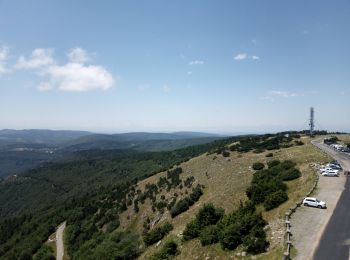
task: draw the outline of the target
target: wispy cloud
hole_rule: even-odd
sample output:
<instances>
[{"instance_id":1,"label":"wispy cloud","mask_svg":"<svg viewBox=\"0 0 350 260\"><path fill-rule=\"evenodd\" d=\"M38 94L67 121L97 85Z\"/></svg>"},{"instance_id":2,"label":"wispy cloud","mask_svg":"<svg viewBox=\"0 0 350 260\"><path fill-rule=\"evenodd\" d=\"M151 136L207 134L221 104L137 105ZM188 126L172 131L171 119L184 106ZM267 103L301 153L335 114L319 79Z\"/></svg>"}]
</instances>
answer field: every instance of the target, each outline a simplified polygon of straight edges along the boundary
<instances>
[{"instance_id":1,"label":"wispy cloud","mask_svg":"<svg viewBox=\"0 0 350 260\"><path fill-rule=\"evenodd\" d=\"M4 74L10 71L9 70L7 67L7 62L9 54L9 47L5 45L1 45L3 46L0 46L0 74Z\"/></svg>"},{"instance_id":2,"label":"wispy cloud","mask_svg":"<svg viewBox=\"0 0 350 260\"><path fill-rule=\"evenodd\" d=\"M90 61L91 59L91 55L90 55L83 49L79 47L77 47L70 50L67 55L70 61L74 63L85 63Z\"/></svg>"},{"instance_id":3,"label":"wispy cloud","mask_svg":"<svg viewBox=\"0 0 350 260\"><path fill-rule=\"evenodd\" d=\"M204 63L204 61L200 60L194 60L192 61L191 62L190 60L189 65L203 65Z\"/></svg>"},{"instance_id":4,"label":"wispy cloud","mask_svg":"<svg viewBox=\"0 0 350 260\"><path fill-rule=\"evenodd\" d=\"M164 84L162 88L163 92L168 93L171 91L171 87L167 84Z\"/></svg>"},{"instance_id":5,"label":"wispy cloud","mask_svg":"<svg viewBox=\"0 0 350 260\"><path fill-rule=\"evenodd\" d=\"M284 97L282 98L287 98L300 96L302 95L292 92L282 91L274 90L270 92L271 95L275 96Z\"/></svg>"},{"instance_id":6,"label":"wispy cloud","mask_svg":"<svg viewBox=\"0 0 350 260\"><path fill-rule=\"evenodd\" d=\"M238 61L247 59L248 55L245 53L238 53L238 54L234 56L234 60L237 60Z\"/></svg>"},{"instance_id":7,"label":"wispy cloud","mask_svg":"<svg viewBox=\"0 0 350 260\"><path fill-rule=\"evenodd\" d=\"M47 78L42 82L37 87L39 91L47 91L55 89L63 91L73 91L80 92L98 89L102 90L106 90L113 86L115 80L111 73L107 69L100 65L91 65L86 63L92 60L91 56L83 49L78 47L70 50L67 54L69 62L63 65L58 65L53 56L53 49L35 49L29 58L22 56L17 61L15 68L20 69L31 69L39 73L40 77Z\"/></svg>"},{"instance_id":8,"label":"wispy cloud","mask_svg":"<svg viewBox=\"0 0 350 260\"><path fill-rule=\"evenodd\" d=\"M192 75L194 73L192 71L188 71L187 74L188 75Z\"/></svg>"},{"instance_id":9,"label":"wispy cloud","mask_svg":"<svg viewBox=\"0 0 350 260\"><path fill-rule=\"evenodd\" d=\"M300 94L300 93L284 91L277 90L273 90L269 92L268 95L259 97L260 100L264 100L268 101L273 102L278 98L292 98L304 96L304 94Z\"/></svg>"},{"instance_id":10,"label":"wispy cloud","mask_svg":"<svg viewBox=\"0 0 350 260\"><path fill-rule=\"evenodd\" d=\"M246 53L239 53L234 56L234 60L239 61L250 59L253 60L260 60L260 57L256 55L249 55Z\"/></svg>"},{"instance_id":11,"label":"wispy cloud","mask_svg":"<svg viewBox=\"0 0 350 260\"><path fill-rule=\"evenodd\" d=\"M25 58L24 56L20 56L15 65L16 70L17 69L35 69L54 64L55 62L52 56L53 56L53 49L50 49L38 48L34 50L29 58Z\"/></svg>"}]
</instances>

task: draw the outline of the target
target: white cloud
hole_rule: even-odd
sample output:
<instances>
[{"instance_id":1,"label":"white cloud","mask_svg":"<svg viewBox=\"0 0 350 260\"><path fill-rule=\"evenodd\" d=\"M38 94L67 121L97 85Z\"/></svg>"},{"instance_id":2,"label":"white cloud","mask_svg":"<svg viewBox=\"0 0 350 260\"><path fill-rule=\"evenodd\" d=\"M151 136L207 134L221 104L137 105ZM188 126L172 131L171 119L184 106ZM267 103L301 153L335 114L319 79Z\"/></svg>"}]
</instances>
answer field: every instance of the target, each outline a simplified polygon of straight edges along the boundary
<instances>
[{"instance_id":1,"label":"white cloud","mask_svg":"<svg viewBox=\"0 0 350 260\"><path fill-rule=\"evenodd\" d=\"M58 65L53 56L53 49L35 49L29 58L22 56L17 61L15 68L20 69L31 69L37 72L40 76L46 79L37 86L39 91L47 91L56 89L63 91L75 91L79 92L93 90L97 89L106 90L112 87L115 81L111 73L105 68L99 65L87 65L86 62L91 61L90 55L82 48L77 47L70 50L67 55L69 59L69 62L63 65Z\"/></svg>"},{"instance_id":2,"label":"white cloud","mask_svg":"<svg viewBox=\"0 0 350 260\"><path fill-rule=\"evenodd\" d=\"M0 74L3 74L8 72L9 70L6 68L8 56L9 56L9 47L5 45L1 45L3 46L0 46Z\"/></svg>"},{"instance_id":3,"label":"white cloud","mask_svg":"<svg viewBox=\"0 0 350 260\"><path fill-rule=\"evenodd\" d=\"M241 53L237 54L234 58L236 60L243 60L247 59L248 55L245 53Z\"/></svg>"},{"instance_id":4,"label":"white cloud","mask_svg":"<svg viewBox=\"0 0 350 260\"><path fill-rule=\"evenodd\" d=\"M53 54L53 49L49 49L37 48L32 53L30 57L31 58L25 58L24 56L20 56L15 65L15 68L20 69L35 69L42 68L42 67L54 64L55 62L52 56Z\"/></svg>"},{"instance_id":5,"label":"white cloud","mask_svg":"<svg viewBox=\"0 0 350 260\"><path fill-rule=\"evenodd\" d=\"M86 51L83 49L79 47L77 47L72 49L71 49L67 55L70 61L74 63L85 63L90 61L91 60L90 55L88 55Z\"/></svg>"},{"instance_id":6,"label":"white cloud","mask_svg":"<svg viewBox=\"0 0 350 260\"><path fill-rule=\"evenodd\" d=\"M235 60L239 61L248 59L255 60L260 60L260 57L256 55L249 55L246 53L238 53L238 55L237 53L235 57L234 55L234 60Z\"/></svg>"},{"instance_id":7,"label":"white cloud","mask_svg":"<svg viewBox=\"0 0 350 260\"><path fill-rule=\"evenodd\" d=\"M275 90L270 92L272 94L270 95L277 96L287 98L291 97L295 97L300 96L299 94L291 92L282 91L278 91Z\"/></svg>"},{"instance_id":8,"label":"white cloud","mask_svg":"<svg viewBox=\"0 0 350 260\"><path fill-rule=\"evenodd\" d=\"M204 61L200 60L194 60L192 61L191 62L190 60L189 65L203 65L204 63Z\"/></svg>"},{"instance_id":9,"label":"white cloud","mask_svg":"<svg viewBox=\"0 0 350 260\"><path fill-rule=\"evenodd\" d=\"M76 91L80 92L98 89L106 90L113 86L114 82L114 78L104 67L96 65L85 65L78 63L68 63L62 66L54 65L47 68L44 73L49 76L49 80L51 88L50 89L56 88L63 91Z\"/></svg>"},{"instance_id":10,"label":"white cloud","mask_svg":"<svg viewBox=\"0 0 350 260\"><path fill-rule=\"evenodd\" d=\"M163 92L167 93L171 91L171 89L169 85L165 84L164 83L162 90L163 88Z\"/></svg>"}]
</instances>

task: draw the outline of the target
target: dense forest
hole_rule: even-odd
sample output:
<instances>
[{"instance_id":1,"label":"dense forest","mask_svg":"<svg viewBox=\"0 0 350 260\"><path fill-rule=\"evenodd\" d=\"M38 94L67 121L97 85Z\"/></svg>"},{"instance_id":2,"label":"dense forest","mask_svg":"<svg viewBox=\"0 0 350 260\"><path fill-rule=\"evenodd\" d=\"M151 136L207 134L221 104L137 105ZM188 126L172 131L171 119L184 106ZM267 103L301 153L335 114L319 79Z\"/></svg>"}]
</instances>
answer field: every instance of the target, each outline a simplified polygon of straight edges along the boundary
<instances>
[{"instance_id":1,"label":"dense forest","mask_svg":"<svg viewBox=\"0 0 350 260\"><path fill-rule=\"evenodd\" d=\"M135 188L138 181L160 172L173 169L167 179L162 180L159 184L169 188L173 185L178 185L178 177L181 172L180 168L176 168L179 164L204 153L216 153L224 155L233 151L244 153L250 151L259 153L266 150L272 150L302 144L295 142L293 138L298 138L300 133L293 132L272 135L248 136L239 136L222 139L209 143L166 152L139 152L131 150L90 150L76 152L58 162L48 163L18 175L7 178L0 181L0 259L31 259L39 254L49 256L53 253L42 244L61 222L67 221L65 241L68 246L68 253L72 259L105 259L107 253L115 259L131 259L140 254L141 244L152 244L159 234L149 232L142 241L142 236L131 231L118 231L119 223L119 214L126 210L129 205L140 199L142 194L137 195ZM189 198L172 205L171 212L174 217L184 211L188 205L197 201L202 193L202 187L193 187L193 194L188 194ZM285 166L286 170L293 171L294 165L283 162L276 166L270 166L271 170L265 170L269 174L274 175L274 169ZM263 225L259 216L255 216L251 206L242 206L241 212L245 212L260 221L258 225L260 230ZM177 251L176 244L169 243L159 255ZM238 213L233 213L219 222L231 225L228 219L235 219ZM192 179L187 179L184 184L191 186ZM161 233L168 233L170 228L168 225ZM212 233L217 231L206 228L204 232ZM256 203L264 202L265 208L266 200L256 200ZM248 191L248 195L254 200L255 196ZM261 180L257 179L253 186ZM247 232L247 240L251 233Z\"/></svg>"}]
</instances>

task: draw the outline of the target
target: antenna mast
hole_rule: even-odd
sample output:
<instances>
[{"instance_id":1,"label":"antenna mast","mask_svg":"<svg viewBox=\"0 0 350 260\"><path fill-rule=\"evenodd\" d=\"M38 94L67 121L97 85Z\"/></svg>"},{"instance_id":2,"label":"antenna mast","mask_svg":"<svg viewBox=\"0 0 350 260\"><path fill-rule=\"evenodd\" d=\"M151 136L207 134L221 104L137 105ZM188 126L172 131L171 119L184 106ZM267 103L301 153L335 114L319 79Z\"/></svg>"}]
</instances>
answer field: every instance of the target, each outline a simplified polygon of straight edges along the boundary
<instances>
[{"instance_id":1,"label":"antenna mast","mask_svg":"<svg viewBox=\"0 0 350 260\"><path fill-rule=\"evenodd\" d=\"M312 106L310 109L310 119L309 123L310 129L310 136L312 136L314 131L314 109Z\"/></svg>"}]
</instances>

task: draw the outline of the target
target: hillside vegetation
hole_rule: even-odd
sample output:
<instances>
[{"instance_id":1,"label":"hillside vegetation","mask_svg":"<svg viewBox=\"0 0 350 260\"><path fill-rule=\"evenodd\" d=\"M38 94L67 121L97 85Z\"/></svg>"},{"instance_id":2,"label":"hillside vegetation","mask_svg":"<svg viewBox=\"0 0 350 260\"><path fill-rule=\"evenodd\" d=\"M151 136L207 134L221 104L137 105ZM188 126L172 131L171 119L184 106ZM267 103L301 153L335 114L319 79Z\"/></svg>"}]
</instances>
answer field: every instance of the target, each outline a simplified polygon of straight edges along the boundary
<instances>
[{"instance_id":1,"label":"hillside vegetation","mask_svg":"<svg viewBox=\"0 0 350 260\"><path fill-rule=\"evenodd\" d=\"M92 150L105 150L128 149L138 151L168 151L211 142L217 139L221 139L224 137L211 134L192 132L158 133L143 133L105 134L93 134L89 132L75 131L32 130L0 130L0 177L4 177L16 174L43 164L50 161L57 161L63 158L70 158L74 152Z\"/></svg>"},{"instance_id":2,"label":"hillside vegetation","mask_svg":"<svg viewBox=\"0 0 350 260\"><path fill-rule=\"evenodd\" d=\"M30 171L17 177L5 180L0 183L0 213L2 219L0 223L0 257L6 259L30 259L37 251L46 252L43 243L59 224L66 219L67 223L65 238L69 256L73 259L109 259L105 256L132 258L138 256L142 259L161 259L170 256L180 259L188 259L197 256L201 259L216 255L223 260L244 248L239 240L237 251L223 250L215 237L217 231L216 222L210 222L209 227L203 227L205 237L213 237L204 242L196 238L184 241L183 232L190 221L194 219L200 208L210 204L231 219L235 219L240 206L248 200L247 189L251 184L255 170L251 169L254 163L261 162L266 167L267 163L273 160L285 161L293 160L293 166L302 173L299 178L287 181L285 190L289 200L278 207L265 212L262 203L243 211L262 220L253 233L254 224L249 226L245 246L256 236L262 237L262 227L269 246L268 254L273 254L282 248L282 239L271 235L280 230L282 224L280 220L287 208L304 195L312 184L315 177L308 163L319 161L326 161L327 157L311 146L308 139L295 134L291 136L279 135L247 136L229 138L202 145L190 147L170 152L151 152L143 153L132 151L88 151L76 153L72 158ZM156 246L161 239L161 245Z\"/></svg>"}]
</instances>

